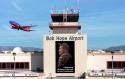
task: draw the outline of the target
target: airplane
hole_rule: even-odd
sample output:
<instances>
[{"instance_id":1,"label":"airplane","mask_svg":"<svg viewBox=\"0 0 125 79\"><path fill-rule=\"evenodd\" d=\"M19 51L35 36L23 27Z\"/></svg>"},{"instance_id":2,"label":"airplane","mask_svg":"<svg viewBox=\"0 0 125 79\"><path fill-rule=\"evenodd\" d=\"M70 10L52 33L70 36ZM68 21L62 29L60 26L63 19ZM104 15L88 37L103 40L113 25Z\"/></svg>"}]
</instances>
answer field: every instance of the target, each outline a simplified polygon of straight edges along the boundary
<instances>
[{"instance_id":1,"label":"airplane","mask_svg":"<svg viewBox=\"0 0 125 79\"><path fill-rule=\"evenodd\" d=\"M31 27L36 27L31 25L25 26L23 26L14 21L9 21L9 22L11 25L11 29L15 29L24 31L28 32L33 31L35 30L31 30Z\"/></svg>"}]
</instances>

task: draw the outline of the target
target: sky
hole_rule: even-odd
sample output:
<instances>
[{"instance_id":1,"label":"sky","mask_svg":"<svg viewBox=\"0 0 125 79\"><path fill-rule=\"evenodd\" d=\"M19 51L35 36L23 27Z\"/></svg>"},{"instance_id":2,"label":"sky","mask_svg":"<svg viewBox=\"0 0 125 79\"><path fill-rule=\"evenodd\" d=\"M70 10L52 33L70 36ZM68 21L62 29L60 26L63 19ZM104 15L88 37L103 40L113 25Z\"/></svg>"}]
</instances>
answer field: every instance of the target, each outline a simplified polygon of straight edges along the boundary
<instances>
[{"instance_id":1,"label":"sky","mask_svg":"<svg viewBox=\"0 0 125 79\"><path fill-rule=\"evenodd\" d=\"M125 4L124 6L125 0L1 0L0 5L0 46L13 46L32 47L43 48L43 37L44 35L49 33L49 24L51 21L51 19L50 14L52 9L58 10L62 10L66 8L76 8L80 9L80 18L79 22L81 23L82 27L81 31L86 33L87 34L88 44L88 49L103 49L113 46L125 45ZM10 28L10 26L9 21L11 20L15 21L22 25L37 25L37 27L33 27L32 29L37 31L27 32L14 30Z\"/></svg>"}]
</instances>

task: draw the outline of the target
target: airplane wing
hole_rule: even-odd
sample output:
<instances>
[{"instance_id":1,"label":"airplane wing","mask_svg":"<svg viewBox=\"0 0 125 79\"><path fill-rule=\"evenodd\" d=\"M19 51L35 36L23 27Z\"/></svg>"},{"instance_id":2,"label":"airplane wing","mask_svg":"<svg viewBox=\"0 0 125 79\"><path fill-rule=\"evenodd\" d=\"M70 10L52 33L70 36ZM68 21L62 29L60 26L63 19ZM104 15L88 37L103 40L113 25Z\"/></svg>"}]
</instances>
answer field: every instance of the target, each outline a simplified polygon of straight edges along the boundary
<instances>
[{"instance_id":1,"label":"airplane wing","mask_svg":"<svg viewBox=\"0 0 125 79\"><path fill-rule=\"evenodd\" d=\"M32 31L36 31L34 30L29 30Z\"/></svg>"},{"instance_id":2,"label":"airplane wing","mask_svg":"<svg viewBox=\"0 0 125 79\"><path fill-rule=\"evenodd\" d=\"M26 28L33 27L37 27L37 25L32 25L30 26L22 26L22 28Z\"/></svg>"}]
</instances>

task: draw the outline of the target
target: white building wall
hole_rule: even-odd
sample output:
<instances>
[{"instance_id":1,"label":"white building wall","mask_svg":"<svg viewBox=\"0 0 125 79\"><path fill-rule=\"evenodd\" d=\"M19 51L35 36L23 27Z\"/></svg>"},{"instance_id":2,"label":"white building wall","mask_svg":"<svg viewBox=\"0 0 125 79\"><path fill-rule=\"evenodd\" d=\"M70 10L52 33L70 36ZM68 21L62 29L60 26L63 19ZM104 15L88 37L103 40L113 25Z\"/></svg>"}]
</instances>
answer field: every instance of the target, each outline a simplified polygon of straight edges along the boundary
<instances>
[{"instance_id":1,"label":"white building wall","mask_svg":"<svg viewBox=\"0 0 125 79\"><path fill-rule=\"evenodd\" d=\"M21 54L16 54L15 57L15 62L29 62L29 70L31 70L31 53L25 53ZM1 55L0 53L0 62L14 62L14 58L13 54L9 53L10 54L6 54L2 53Z\"/></svg>"},{"instance_id":2,"label":"white building wall","mask_svg":"<svg viewBox=\"0 0 125 79\"><path fill-rule=\"evenodd\" d=\"M43 58L42 60L43 56L41 52L41 54L37 53L36 54L34 53L19 53L17 54L16 54L15 58L15 62L29 62L29 70L31 70L35 69L39 67L41 70L43 67L43 60L42 62ZM6 53L1 53L0 56L0 60L1 64L3 62L14 62L14 58L13 54L9 53L5 54Z\"/></svg>"},{"instance_id":3,"label":"white building wall","mask_svg":"<svg viewBox=\"0 0 125 79\"><path fill-rule=\"evenodd\" d=\"M85 72L86 72L87 66L87 39L86 34L80 35L82 34L55 34L51 35L47 35L47 36L56 38L56 36L64 37L69 38L70 36L79 37L83 37L83 40L67 40L69 39L65 40L66 39L58 40L55 39L51 40L46 40L46 36L44 36L44 43L43 41L44 45L43 43L44 51L44 56L43 54L44 60L44 73L50 76L54 76L52 77L57 76L78 76ZM56 55L55 51L56 53L55 48L56 50L55 45L55 41L74 41L75 43L75 53L74 51L75 55L75 73L56 73L56 65L55 62L56 64L55 60L56 61L55 57L56 59L55 55L56 57L55 53Z\"/></svg>"},{"instance_id":4,"label":"white building wall","mask_svg":"<svg viewBox=\"0 0 125 79\"><path fill-rule=\"evenodd\" d=\"M0 62L13 62L14 61L13 56L12 54L6 54L2 53L1 55L0 53Z\"/></svg>"},{"instance_id":5,"label":"white building wall","mask_svg":"<svg viewBox=\"0 0 125 79\"><path fill-rule=\"evenodd\" d=\"M82 73L87 71L87 37L84 33L84 40L75 41L75 59L76 57L75 61L76 71L77 71L76 75L78 76L82 74L84 74Z\"/></svg>"},{"instance_id":6,"label":"white building wall","mask_svg":"<svg viewBox=\"0 0 125 79\"><path fill-rule=\"evenodd\" d=\"M106 70L107 68L107 61L112 61L112 55L110 54L105 54L107 53L103 54L96 54L90 53L89 55L88 53L87 66L87 70L102 70L102 69ZM125 54L121 54L117 53L119 54L114 54L113 56L113 60L116 61L125 61Z\"/></svg>"},{"instance_id":7,"label":"white building wall","mask_svg":"<svg viewBox=\"0 0 125 79\"><path fill-rule=\"evenodd\" d=\"M26 62L31 61L31 57L30 56L32 55L28 54L24 54L26 53L22 54L16 54L15 58L15 62ZM14 62L14 58L13 54L6 54L2 53L4 54L0 54L0 62Z\"/></svg>"}]
</instances>

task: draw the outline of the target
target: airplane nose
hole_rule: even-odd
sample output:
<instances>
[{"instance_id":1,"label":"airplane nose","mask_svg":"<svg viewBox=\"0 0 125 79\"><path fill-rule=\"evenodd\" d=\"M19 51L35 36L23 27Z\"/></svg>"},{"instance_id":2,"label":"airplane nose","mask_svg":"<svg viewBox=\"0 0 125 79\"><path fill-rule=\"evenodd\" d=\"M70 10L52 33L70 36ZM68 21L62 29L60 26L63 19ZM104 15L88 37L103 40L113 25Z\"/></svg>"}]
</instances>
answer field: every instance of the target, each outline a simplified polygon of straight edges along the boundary
<instances>
[{"instance_id":1,"label":"airplane nose","mask_svg":"<svg viewBox=\"0 0 125 79\"><path fill-rule=\"evenodd\" d=\"M9 21L10 24L14 24L16 22L12 21Z\"/></svg>"},{"instance_id":2,"label":"airplane nose","mask_svg":"<svg viewBox=\"0 0 125 79\"><path fill-rule=\"evenodd\" d=\"M10 21L8 22L11 24L14 22Z\"/></svg>"}]
</instances>

